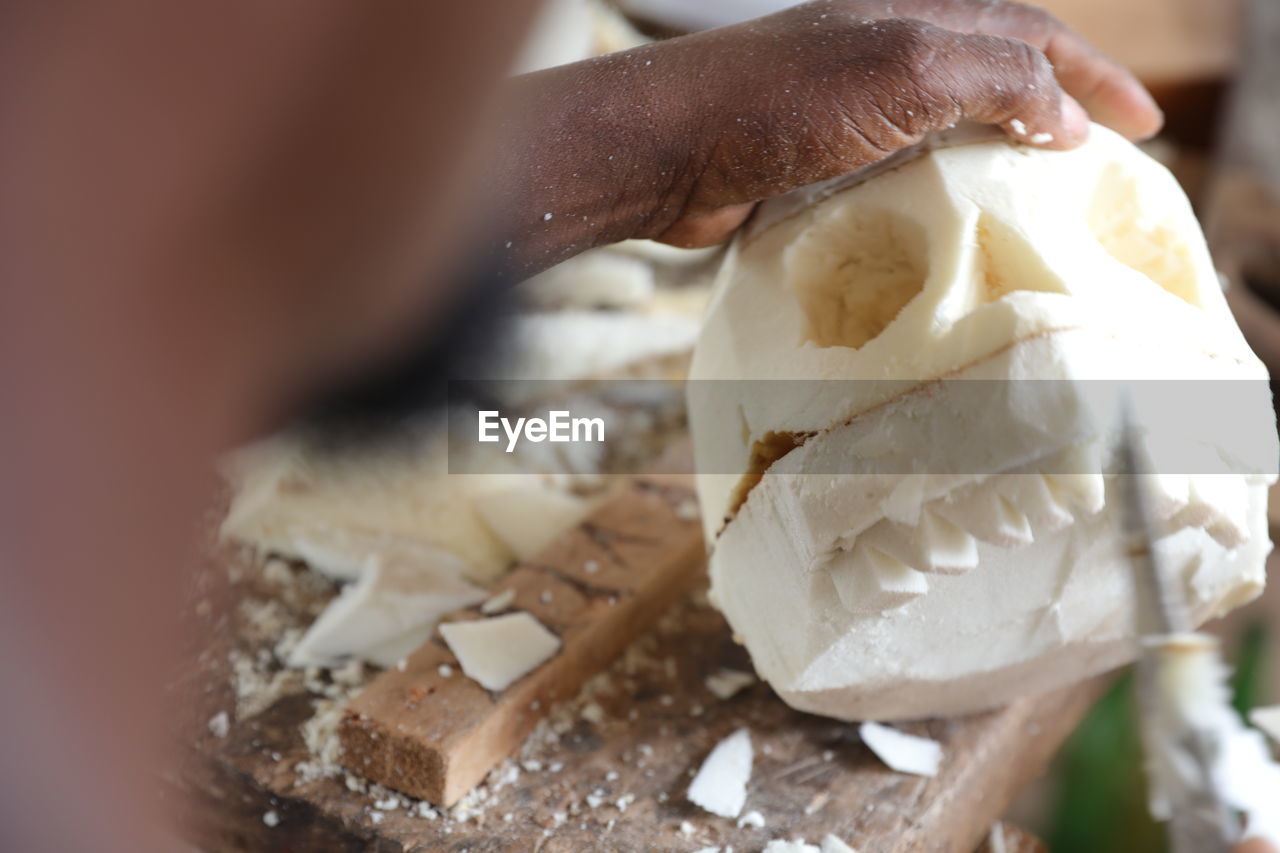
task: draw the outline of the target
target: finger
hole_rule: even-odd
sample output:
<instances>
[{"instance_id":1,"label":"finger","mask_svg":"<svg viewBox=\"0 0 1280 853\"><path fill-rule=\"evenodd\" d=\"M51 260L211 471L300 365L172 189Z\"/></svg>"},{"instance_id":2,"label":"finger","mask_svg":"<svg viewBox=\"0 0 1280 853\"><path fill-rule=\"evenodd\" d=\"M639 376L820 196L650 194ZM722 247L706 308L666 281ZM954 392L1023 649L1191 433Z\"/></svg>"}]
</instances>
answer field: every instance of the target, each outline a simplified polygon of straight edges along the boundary
<instances>
[{"instance_id":1,"label":"finger","mask_svg":"<svg viewBox=\"0 0 1280 853\"><path fill-rule=\"evenodd\" d=\"M1087 138L1090 119L1083 107L1069 95L1061 92L1056 108L1051 106L1044 108L1044 118L1035 117L1041 108L1038 100L1026 107L1018 110L1019 116L998 123L1008 134L1027 144L1054 149L1068 149L1079 145ZM1051 126L1060 128L1056 133ZM1023 113L1031 118L1022 118ZM978 116L967 116L976 120Z\"/></svg>"},{"instance_id":2,"label":"finger","mask_svg":"<svg viewBox=\"0 0 1280 853\"><path fill-rule=\"evenodd\" d=\"M997 36L961 34L923 23L896 22L890 31L897 42L889 48L906 58L900 64L911 78L892 93L893 100L915 101L915 109L899 104L876 105L884 114L897 114L899 125L907 135L916 139L925 132L948 127L961 118L1000 126L1024 144L1063 150L1081 144L1088 136L1089 121L1080 105L1061 88L1045 55L1025 41ZM882 32L890 27L889 21L879 25Z\"/></svg>"},{"instance_id":3,"label":"finger","mask_svg":"<svg viewBox=\"0 0 1280 853\"><path fill-rule=\"evenodd\" d=\"M1245 841L1233 848L1233 853L1277 853L1277 848L1273 845L1262 839L1258 838L1254 838Z\"/></svg>"},{"instance_id":4,"label":"finger","mask_svg":"<svg viewBox=\"0 0 1280 853\"><path fill-rule=\"evenodd\" d=\"M1042 9L1018 3L1000 3L986 8L979 16L979 24L984 32L1021 39L1041 49L1049 60L1064 90L1077 99L1096 120L1133 139L1147 138L1155 134L1162 125L1163 115L1153 98L1131 72L1101 53L1079 34Z\"/></svg>"},{"instance_id":5,"label":"finger","mask_svg":"<svg viewBox=\"0 0 1280 853\"><path fill-rule=\"evenodd\" d=\"M1157 133L1163 122L1162 112L1146 89L1127 69L1099 52L1082 36L1040 8L1013 2L976 2L972 0L897 0L885 13L924 21L959 32L978 35L994 35L1017 39L1038 48L1046 55L1063 89L1085 108L1093 119L1133 139L1147 138Z\"/></svg>"},{"instance_id":6,"label":"finger","mask_svg":"<svg viewBox=\"0 0 1280 853\"><path fill-rule=\"evenodd\" d=\"M1061 34L1050 38L1043 48L1065 90L1078 99L1098 122L1114 129L1132 140L1146 139L1155 135L1163 126L1163 113L1145 87L1129 72L1097 53L1085 42Z\"/></svg>"}]
</instances>

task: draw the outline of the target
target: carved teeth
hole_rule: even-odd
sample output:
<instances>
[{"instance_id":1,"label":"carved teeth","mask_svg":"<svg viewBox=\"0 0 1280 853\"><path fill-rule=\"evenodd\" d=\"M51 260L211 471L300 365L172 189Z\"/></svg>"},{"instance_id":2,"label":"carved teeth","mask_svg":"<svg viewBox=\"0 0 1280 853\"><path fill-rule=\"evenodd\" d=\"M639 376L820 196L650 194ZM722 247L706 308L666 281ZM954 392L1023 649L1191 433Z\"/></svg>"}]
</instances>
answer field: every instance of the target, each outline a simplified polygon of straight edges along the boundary
<instances>
[{"instance_id":1,"label":"carved teeth","mask_svg":"<svg viewBox=\"0 0 1280 853\"><path fill-rule=\"evenodd\" d=\"M856 541L844 547L849 552L860 546L866 549L871 549L893 558L909 566L918 567L924 560L928 548L919 534L918 527L892 521L886 519L875 524L857 536Z\"/></svg>"},{"instance_id":2,"label":"carved teeth","mask_svg":"<svg viewBox=\"0 0 1280 853\"><path fill-rule=\"evenodd\" d=\"M1027 516L1037 534L1053 533L1074 523L1074 517L1063 499L1054 494L1044 476L1039 474L1013 474L997 478L996 491Z\"/></svg>"},{"instance_id":3,"label":"carved teeth","mask_svg":"<svg viewBox=\"0 0 1280 853\"><path fill-rule=\"evenodd\" d=\"M1206 475L1196 476L1173 474L1150 475L1148 493L1152 495L1152 511L1157 519L1164 522L1166 535L1187 527L1202 528L1224 548L1231 549L1247 543L1250 535L1246 524L1242 523L1248 504L1248 483L1240 477L1227 475Z\"/></svg>"},{"instance_id":4,"label":"carved teeth","mask_svg":"<svg viewBox=\"0 0 1280 853\"><path fill-rule=\"evenodd\" d=\"M876 548L858 542L851 552L838 553L830 564L831 578L841 602L852 613L873 613L900 607L928 592L928 582L925 576L898 559Z\"/></svg>"},{"instance_id":5,"label":"carved teeth","mask_svg":"<svg viewBox=\"0 0 1280 853\"><path fill-rule=\"evenodd\" d=\"M1187 475L1159 474L1149 476L1150 488L1146 491L1150 497L1151 511L1158 520L1169 519L1186 507L1190 500L1190 479Z\"/></svg>"},{"instance_id":6,"label":"carved teeth","mask_svg":"<svg viewBox=\"0 0 1280 853\"><path fill-rule=\"evenodd\" d=\"M918 524L887 517L856 535L846 535L830 560L830 569L843 603L856 613L877 612L901 606L928 590L925 573L960 574L979 565L978 539L1004 549L1029 545L1038 537L1068 528L1080 518L1104 509L1106 481L1101 473L1093 473L1090 465L1101 461L1095 445L1071 447L1043 464L1046 469L1068 473L1017 473L1000 475L959 489L920 507ZM1168 534L1185 527L1202 528L1225 548L1232 549L1248 542L1249 530L1238 520L1247 517L1248 484L1236 476L1151 475L1152 510Z\"/></svg>"},{"instance_id":7,"label":"carved teeth","mask_svg":"<svg viewBox=\"0 0 1280 853\"><path fill-rule=\"evenodd\" d=\"M967 532L926 507L922 512L919 525L911 526L887 520L879 522L857 538L857 543L881 552L921 572L957 574L976 567L979 559L976 540Z\"/></svg>"},{"instance_id":8,"label":"carved teeth","mask_svg":"<svg viewBox=\"0 0 1280 853\"><path fill-rule=\"evenodd\" d=\"M1063 506L1071 507L1085 515L1092 515L1102 511L1105 505L1105 483L1101 472L1103 468L1100 447L1096 444L1072 446L1059 454L1048 470L1066 472L1045 474L1046 485Z\"/></svg>"},{"instance_id":9,"label":"carved teeth","mask_svg":"<svg viewBox=\"0 0 1280 853\"><path fill-rule=\"evenodd\" d=\"M962 492L937 503L934 508L937 514L979 539L1003 547L1015 547L1030 544L1034 538L1029 518L1005 497L990 489L980 486L966 494Z\"/></svg>"},{"instance_id":10,"label":"carved teeth","mask_svg":"<svg viewBox=\"0 0 1280 853\"><path fill-rule=\"evenodd\" d=\"M977 542L974 536L930 509L925 509L922 525L931 544L928 561L919 567L923 570L944 573L958 573L975 568L979 561Z\"/></svg>"},{"instance_id":11,"label":"carved teeth","mask_svg":"<svg viewBox=\"0 0 1280 853\"><path fill-rule=\"evenodd\" d=\"M1231 549L1247 543L1250 537L1249 528L1240 520L1247 519L1248 493L1248 484L1240 477L1226 475L1207 475L1190 479L1187 505L1173 516L1171 523L1174 529L1185 527L1199 527L1205 529L1213 539L1226 548Z\"/></svg>"}]
</instances>

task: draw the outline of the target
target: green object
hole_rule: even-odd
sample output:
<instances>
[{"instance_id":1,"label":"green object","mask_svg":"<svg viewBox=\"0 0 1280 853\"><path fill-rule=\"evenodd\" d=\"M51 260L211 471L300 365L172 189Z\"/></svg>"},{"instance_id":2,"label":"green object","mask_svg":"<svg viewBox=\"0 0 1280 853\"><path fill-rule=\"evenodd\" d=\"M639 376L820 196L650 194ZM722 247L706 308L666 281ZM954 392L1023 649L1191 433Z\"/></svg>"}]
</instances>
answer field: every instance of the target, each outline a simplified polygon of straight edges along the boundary
<instances>
[{"instance_id":1,"label":"green object","mask_svg":"<svg viewBox=\"0 0 1280 853\"><path fill-rule=\"evenodd\" d=\"M1097 703L1060 752L1053 771L1058 783L1049 821L1043 835L1051 853L1165 853L1167 845L1162 827L1151 819L1147 808L1145 775L1138 724L1135 687L1132 673L1125 673ZM1233 705L1242 716L1270 695L1265 681L1267 626L1261 622L1249 625L1242 634L1232 681Z\"/></svg>"},{"instance_id":2,"label":"green object","mask_svg":"<svg viewBox=\"0 0 1280 853\"><path fill-rule=\"evenodd\" d=\"M1266 623L1256 622L1249 625L1242 634L1237 656L1235 673L1232 679L1233 705L1240 715L1247 720L1247 711L1265 703L1269 688L1274 686L1265 684L1267 636Z\"/></svg>"},{"instance_id":3,"label":"green object","mask_svg":"<svg viewBox=\"0 0 1280 853\"><path fill-rule=\"evenodd\" d=\"M1164 831L1148 815L1141 745L1137 725L1136 695L1132 673L1125 673L1099 701L1064 746L1057 761L1059 786L1050 826L1044 837L1052 853L1162 853L1165 849Z\"/></svg>"}]
</instances>

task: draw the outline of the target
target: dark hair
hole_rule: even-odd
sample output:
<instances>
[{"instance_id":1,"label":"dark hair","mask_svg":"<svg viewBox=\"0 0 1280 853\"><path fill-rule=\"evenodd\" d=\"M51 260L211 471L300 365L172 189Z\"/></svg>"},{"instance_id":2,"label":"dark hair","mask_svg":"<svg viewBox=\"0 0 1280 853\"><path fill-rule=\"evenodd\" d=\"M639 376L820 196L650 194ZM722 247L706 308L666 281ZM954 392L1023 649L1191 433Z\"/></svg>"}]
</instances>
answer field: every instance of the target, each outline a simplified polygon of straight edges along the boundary
<instances>
[{"instance_id":1,"label":"dark hair","mask_svg":"<svg viewBox=\"0 0 1280 853\"><path fill-rule=\"evenodd\" d=\"M460 380L481 378L507 354L507 325L512 313L511 277L490 265L476 267L451 289L453 303L446 315L427 318L420 324L421 332L412 336L392 356L372 365L355 378L323 392L305 408L298 420L298 427L309 439L327 444L349 445L388 440L404 428L424 420L441 409L449 397L451 379L456 397Z\"/></svg>"}]
</instances>

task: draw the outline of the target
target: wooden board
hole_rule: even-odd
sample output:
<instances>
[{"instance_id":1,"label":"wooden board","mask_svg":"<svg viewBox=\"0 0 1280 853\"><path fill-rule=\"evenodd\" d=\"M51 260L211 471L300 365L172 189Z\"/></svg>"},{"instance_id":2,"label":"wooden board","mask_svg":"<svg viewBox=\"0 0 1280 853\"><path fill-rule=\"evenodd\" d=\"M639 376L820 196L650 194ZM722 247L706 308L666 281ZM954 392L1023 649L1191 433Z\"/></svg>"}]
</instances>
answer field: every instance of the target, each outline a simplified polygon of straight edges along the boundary
<instances>
[{"instance_id":1,"label":"wooden board","mask_svg":"<svg viewBox=\"0 0 1280 853\"><path fill-rule=\"evenodd\" d=\"M580 524L553 543L531 562L517 567L492 592L511 597L511 609L530 614L560 639L561 647L552 658L497 694L458 674L461 664L441 638L430 640L397 667L381 674L348 705L340 731L347 766L365 777L436 804L451 806L483 779L493 766L513 752L556 702L571 698L705 574L705 547L691 477L666 478L664 482L644 477L630 482ZM484 619L479 606L445 621Z\"/></svg>"},{"instance_id":2,"label":"wooden board","mask_svg":"<svg viewBox=\"0 0 1280 853\"><path fill-rule=\"evenodd\" d=\"M401 807L388 811L375 807L381 793L355 790L340 776L300 782L300 764L310 758L299 727L312 713L313 696L304 691L287 694L262 713L233 724L225 738L212 733L207 721L236 704L228 680L227 656L233 647L251 656L271 639L254 638L243 605L271 595L258 566L228 556L208 573L197 611L209 630L196 663L175 687L188 716L179 734L186 759L167 782L188 838L209 851L375 851L381 853L560 851L696 850L709 845L731 845L743 853L759 850L772 838L840 836L863 853L971 853L1017 793L1045 764L1100 691L1099 682L1023 700L1001 711L956 720L934 720L907 728L940 739L948 756L937 779L924 779L888 772L857 739L853 727L788 709L762 682L723 702L705 688L705 677L721 668L747 669L750 663L721 617L698 592L686 598L624 654L588 692L558 709L555 727L544 725L526 743L520 757L526 766L504 765L489 779L487 795L459 809L456 817L424 818ZM683 799L691 775L717 740L745 725L750 730L757 754L746 809L761 811L768 825L759 829L705 814ZM240 581L226 583L229 562Z\"/></svg>"}]
</instances>

